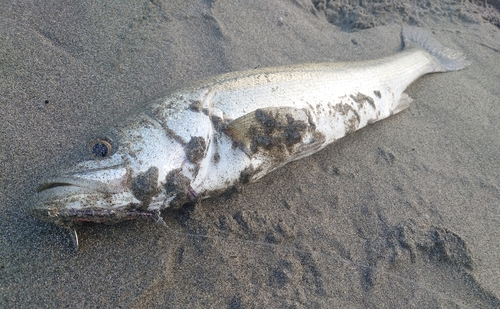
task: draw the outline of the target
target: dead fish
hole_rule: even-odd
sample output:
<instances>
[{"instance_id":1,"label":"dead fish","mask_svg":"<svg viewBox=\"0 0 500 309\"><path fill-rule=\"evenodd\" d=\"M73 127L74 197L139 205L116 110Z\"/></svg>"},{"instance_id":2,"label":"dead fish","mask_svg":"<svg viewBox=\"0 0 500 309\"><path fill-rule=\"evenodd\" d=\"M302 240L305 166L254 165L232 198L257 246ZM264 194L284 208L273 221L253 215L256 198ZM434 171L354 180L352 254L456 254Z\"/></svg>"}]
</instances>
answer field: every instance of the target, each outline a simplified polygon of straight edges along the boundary
<instances>
[{"instance_id":1,"label":"dead fish","mask_svg":"<svg viewBox=\"0 0 500 309\"><path fill-rule=\"evenodd\" d=\"M400 53L384 58L359 62L302 64L229 73L199 81L151 103L149 110L131 116L112 130L110 135L96 138L89 147L90 158L76 165L73 169L41 183L35 196L29 203L28 210L34 217L68 227L80 222L94 222L111 224L130 219L153 218L161 223L160 210L170 207L177 207L219 194L229 189L258 179L289 162L311 155L349 133L404 110L412 100L404 91L408 85L426 73L460 70L471 63L460 52L444 47L421 28L405 26L402 31L404 48Z\"/></svg>"}]
</instances>

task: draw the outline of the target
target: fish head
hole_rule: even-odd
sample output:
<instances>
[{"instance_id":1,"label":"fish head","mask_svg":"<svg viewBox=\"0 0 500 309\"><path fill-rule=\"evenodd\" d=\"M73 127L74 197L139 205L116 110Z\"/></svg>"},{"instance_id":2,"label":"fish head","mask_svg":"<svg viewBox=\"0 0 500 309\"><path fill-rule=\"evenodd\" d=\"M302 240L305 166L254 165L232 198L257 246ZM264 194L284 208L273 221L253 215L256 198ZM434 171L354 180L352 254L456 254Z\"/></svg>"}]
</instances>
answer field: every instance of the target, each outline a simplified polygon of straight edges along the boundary
<instances>
[{"instance_id":1,"label":"fish head","mask_svg":"<svg viewBox=\"0 0 500 309\"><path fill-rule=\"evenodd\" d=\"M66 226L79 222L91 222L111 224L140 217L151 217L158 214L166 200L166 176L182 169L186 157L183 145L167 134L160 124L148 117L143 118L115 129L113 133L94 139L88 144L86 157L71 168L41 182L35 195L28 203L27 209L30 214L39 219Z\"/></svg>"}]
</instances>

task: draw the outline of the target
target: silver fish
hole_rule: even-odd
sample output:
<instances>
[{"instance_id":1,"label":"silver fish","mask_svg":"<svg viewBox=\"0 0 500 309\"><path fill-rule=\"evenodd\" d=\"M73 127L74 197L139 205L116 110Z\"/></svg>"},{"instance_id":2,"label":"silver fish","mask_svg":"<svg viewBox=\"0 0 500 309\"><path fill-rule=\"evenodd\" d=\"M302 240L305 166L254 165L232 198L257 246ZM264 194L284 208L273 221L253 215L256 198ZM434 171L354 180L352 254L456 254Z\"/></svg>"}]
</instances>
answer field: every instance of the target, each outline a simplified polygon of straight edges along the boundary
<instances>
[{"instance_id":1,"label":"silver fish","mask_svg":"<svg viewBox=\"0 0 500 309\"><path fill-rule=\"evenodd\" d=\"M347 134L404 110L412 100L404 91L412 82L427 73L459 70L470 64L460 52L444 47L421 28L404 26L402 32L405 49L396 55L379 59L359 62L303 64L235 72L206 79L172 93L151 103L150 108L142 113L133 115L116 127L109 136L96 138L88 150L93 157L76 165L73 169L40 184L37 194L29 203L28 210L35 217L65 226L84 221L110 224L130 219L149 217L161 222L160 211L168 207L177 207L218 194L226 190L258 179L289 162L311 155Z\"/></svg>"}]
</instances>

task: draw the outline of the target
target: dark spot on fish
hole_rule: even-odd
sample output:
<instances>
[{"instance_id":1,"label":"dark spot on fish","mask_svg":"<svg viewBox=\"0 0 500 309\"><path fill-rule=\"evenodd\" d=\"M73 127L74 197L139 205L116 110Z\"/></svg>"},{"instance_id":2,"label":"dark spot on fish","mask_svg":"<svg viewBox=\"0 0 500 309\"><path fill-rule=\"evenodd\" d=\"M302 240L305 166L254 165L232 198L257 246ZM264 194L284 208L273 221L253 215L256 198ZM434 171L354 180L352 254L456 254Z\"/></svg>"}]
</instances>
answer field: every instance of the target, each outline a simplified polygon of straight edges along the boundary
<instances>
[{"instance_id":1,"label":"dark spot on fish","mask_svg":"<svg viewBox=\"0 0 500 309\"><path fill-rule=\"evenodd\" d=\"M215 163L219 163L220 161L220 155L219 153L215 153L213 157L214 164Z\"/></svg>"},{"instance_id":2,"label":"dark spot on fish","mask_svg":"<svg viewBox=\"0 0 500 309\"><path fill-rule=\"evenodd\" d=\"M359 114L353 107L348 104L342 103L342 102L334 106L335 110L345 117L344 122L345 130L346 134L356 131L357 128L360 122L360 118ZM351 117L347 117L349 113L349 111L351 111L353 115Z\"/></svg>"},{"instance_id":3,"label":"dark spot on fish","mask_svg":"<svg viewBox=\"0 0 500 309\"><path fill-rule=\"evenodd\" d=\"M351 129L352 129L356 130L355 126L353 129L353 125L358 124L361 122L361 117L360 119L359 114L351 105L343 103L336 104L334 109L338 112L343 116L347 116L350 110L353 114L353 117L348 118L350 119L346 119L345 118L344 123L347 128L349 125L349 130L346 129L346 131L352 132ZM352 119L355 117L357 119Z\"/></svg>"},{"instance_id":4,"label":"dark spot on fish","mask_svg":"<svg viewBox=\"0 0 500 309\"><path fill-rule=\"evenodd\" d=\"M206 144L205 140L201 137L192 137L188 144L186 146L186 155L190 162L194 163L198 163L199 161L203 159L205 152L206 148Z\"/></svg>"},{"instance_id":5,"label":"dark spot on fish","mask_svg":"<svg viewBox=\"0 0 500 309\"><path fill-rule=\"evenodd\" d=\"M381 92L377 90L375 90L374 93L378 98L381 98Z\"/></svg>"},{"instance_id":6,"label":"dark spot on fish","mask_svg":"<svg viewBox=\"0 0 500 309\"><path fill-rule=\"evenodd\" d=\"M279 134L281 132L276 132L277 134L272 134L276 131L282 131L282 125L276 118L280 117L277 115L273 116L271 113L261 109L257 109L255 112L255 117L261 125L250 127L250 136L252 136L252 143L250 148L253 153L257 152L259 148L263 148L269 150L274 146L279 148L283 148L282 145L284 141L284 137L283 134Z\"/></svg>"},{"instance_id":7,"label":"dark spot on fish","mask_svg":"<svg viewBox=\"0 0 500 309\"><path fill-rule=\"evenodd\" d=\"M203 108L202 111L205 115L209 116L210 113L208 109L207 108Z\"/></svg>"},{"instance_id":8,"label":"dark spot on fish","mask_svg":"<svg viewBox=\"0 0 500 309\"><path fill-rule=\"evenodd\" d=\"M308 123L311 129L314 130L316 129L316 125L314 121L310 111L306 109L303 109L303 110L307 116L308 120Z\"/></svg>"},{"instance_id":9,"label":"dark spot on fish","mask_svg":"<svg viewBox=\"0 0 500 309\"><path fill-rule=\"evenodd\" d=\"M250 182L251 181L251 177L254 175L255 171L255 170L251 165L250 167L246 167L240 174L239 180L240 184L246 184Z\"/></svg>"},{"instance_id":10,"label":"dark spot on fish","mask_svg":"<svg viewBox=\"0 0 500 309\"><path fill-rule=\"evenodd\" d=\"M337 104L332 108L343 116L347 115L348 113L352 108L351 106L342 102L341 102Z\"/></svg>"},{"instance_id":11,"label":"dark spot on fish","mask_svg":"<svg viewBox=\"0 0 500 309\"><path fill-rule=\"evenodd\" d=\"M175 198L170 202L170 206L174 208L178 208L182 207L186 203L192 202L194 196L189 192L192 190L190 186L191 180L187 177L183 175L181 169L177 169L169 172L166 177L166 182L165 186L167 197L175 196Z\"/></svg>"},{"instance_id":12,"label":"dark spot on fish","mask_svg":"<svg viewBox=\"0 0 500 309\"><path fill-rule=\"evenodd\" d=\"M133 194L136 198L142 202L141 209L146 209L150 202L153 196L158 193L158 188L157 188L159 172L158 168L153 166L149 168L146 172L140 174L132 179L131 185L131 189Z\"/></svg>"},{"instance_id":13,"label":"dark spot on fish","mask_svg":"<svg viewBox=\"0 0 500 309\"><path fill-rule=\"evenodd\" d=\"M353 132L357 130L359 123L359 116L356 112L356 114L352 116L344 121L345 129L345 134L348 134Z\"/></svg>"},{"instance_id":14,"label":"dark spot on fish","mask_svg":"<svg viewBox=\"0 0 500 309\"><path fill-rule=\"evenodd\" d=\"M266 149L270 149L273 145L272 140L271 142L271 137L267 135L257 134L255 130L253 136L253 143L251 147L253 152L256 152L258 147L261 147ZM276 138L275 141L276 143Z\"/></svg>"},{"instance_id":15,"label":"dark spot on fish","mask_svg":"<svg viewBox=\"0 0 500 309\"><path fill-rule=\"evenodd\" d=\"M287 146L291 146L301 141L304 133L307 129L307 124L303 121L299 120L295 120L294 118L289 115L286 115L288 123L284 130L285 143Z\"/></svg>"},{"instance_id":16,"label":"dark spot on fish","mask_svg":"<svg viewBox=\"0 0 500 309\"><path fill-rule=\"evenodd\" d=\"M198 100L191 100L190 102L189 109L196 112L200 112L202 109L202 102Z\"/></svg>"},{"instance_id":17,"label":"dark spot on fish","mask_svg":"<svg viewBox=\"0 0 500 309\"><path fill-rule=\"evenodd\" d=\"M250 126L250 135L252 138L252 142L250 148L253 153L257 152L259 148L263 148L269 150L272 146L280 147L280 144L283 144L283 136L280 134L273 134L276 130L281 128L281 124L276 120L270 112L265 111L261 109L257 109L255 112L255 117L260 125Z\"/></svg>"},{"instance_id":18,"label":"dark spot on fish","mask_svg":"<svg viewBox=\"0 0 500 309\"><path fill-rule=\"evenodd\" d=\"M212 122L214 128L217 132L221 132L225 130L227 126L227 124L231 121L229 120L225 120L218 116L212 115L211 114L210 119Z\"/></svg>"},{"instance_id":19,"label":"dark spot on fish","mask_svg":"<svg viewBox=\"0 0 500 309\"><path fill-rule=\"evenodd\" d=\"M373 98L358 92L356 96L352 95L350 95L351 99L357 103L360 107L361 109L364 105L366 101L367 102L375 109L376 108L375 105Z\"/></svg>"},{"instance_id":20,"label":"dark spot on fish","mask_svg":"<svg viewBox=\"0 0 500 309\"><path fill-rule=\"evenodd\" d=\"M168 127L165 123L162 123L162 127L167 135L167 136L171 138L180 144L186 147L187 145L186 141L180 136L173 130Z\"/></svg>"},{"instance_id":21,"label":"dark spot on fish","mask_svg":"<svg viewBox=\"0 0 500 309\"><path fill-rule=\"evenodd\" d=\"M49 103L49 100L45 100L44 103L47 104Z\"/></svg>"},{"instance_id":22,"label":"dark spot on fish","mask_svg":"<svg viewBox=\"0 0 500 309\"><path fill-rule=\"evenodd\" d=\"M261 109L257 109L255 112L255 116L258 121L262 124L262 126L265 130L266 134L270 133L279 125L274 117L269 113Z\"/></svg>"}]
</instances>

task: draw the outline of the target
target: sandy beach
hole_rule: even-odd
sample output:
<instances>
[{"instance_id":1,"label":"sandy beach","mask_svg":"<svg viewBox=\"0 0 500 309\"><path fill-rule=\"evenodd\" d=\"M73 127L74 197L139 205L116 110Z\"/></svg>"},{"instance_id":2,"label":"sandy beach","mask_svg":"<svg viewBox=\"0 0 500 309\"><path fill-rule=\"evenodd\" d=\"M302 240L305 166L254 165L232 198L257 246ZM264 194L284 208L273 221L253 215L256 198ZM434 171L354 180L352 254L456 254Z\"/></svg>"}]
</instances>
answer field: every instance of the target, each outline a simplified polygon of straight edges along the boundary
<instances>
[{"instance_id":1,"label":"sandy beach","mask_svg":"<svg viewBox=\"0 0 500 309\"><path fill-rule=\"evenodd\" d=\"M0 5L0 277L0 308L463 308L500 308L500 2L404 1L379 2L315 0L243 1L174 1L156 0L133 3L116 1L98 3L87 1L24 1ZM426 27L441 44L464 52L473 63L465 70L424 76L405 90L414 101L408 110L351 134L311 156L289 164L237 192L164 213L166 228L145 220L114 225L85 224L77 228L80 239L79 252L73 252L65 229L32 218L25 212L25 203L35 192L39 181L76 162L91 140L126 115L142 110L147 103L190 81L237 70L310 62L366 60L400 52L402 23Z\"/></svg>"}]
</instances>

